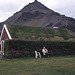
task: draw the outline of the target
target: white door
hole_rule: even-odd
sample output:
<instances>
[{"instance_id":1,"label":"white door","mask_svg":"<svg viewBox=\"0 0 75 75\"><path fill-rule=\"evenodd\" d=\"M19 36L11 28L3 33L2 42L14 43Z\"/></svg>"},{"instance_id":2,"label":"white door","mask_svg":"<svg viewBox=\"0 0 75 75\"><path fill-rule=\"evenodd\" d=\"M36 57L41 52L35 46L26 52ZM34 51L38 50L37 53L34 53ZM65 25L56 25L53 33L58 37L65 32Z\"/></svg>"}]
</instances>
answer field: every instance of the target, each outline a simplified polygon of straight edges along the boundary
<instances>
[{"instance_id":1,"label":"white door","mask_svg":"<svg viewBox=\"0 0 75 75\"><path fill-rule=\"evenodd\" d=\"M4 52L4 40L2 40L1 43L1 58L3 58Z\"/></svg>"}]
</instances>

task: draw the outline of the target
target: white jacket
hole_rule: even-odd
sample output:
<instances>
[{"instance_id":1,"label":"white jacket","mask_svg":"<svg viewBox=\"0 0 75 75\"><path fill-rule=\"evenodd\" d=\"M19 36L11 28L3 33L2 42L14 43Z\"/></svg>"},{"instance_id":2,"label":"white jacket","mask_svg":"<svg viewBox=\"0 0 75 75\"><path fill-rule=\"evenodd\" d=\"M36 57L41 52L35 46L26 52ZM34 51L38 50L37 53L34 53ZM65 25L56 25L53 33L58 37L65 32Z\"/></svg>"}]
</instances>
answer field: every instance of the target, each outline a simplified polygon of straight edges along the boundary
<instances>
[{"instance_id":1,"label":"white jacket","mask_svg":"<svg viewBox=\"0 0 75 75\"><path fill-rule=\"evenodd\" d=\"M46 49L42 49L43 55L47 55L45 54L49 51L47 49L45 50Z\"/></svg>"}]
</instances>

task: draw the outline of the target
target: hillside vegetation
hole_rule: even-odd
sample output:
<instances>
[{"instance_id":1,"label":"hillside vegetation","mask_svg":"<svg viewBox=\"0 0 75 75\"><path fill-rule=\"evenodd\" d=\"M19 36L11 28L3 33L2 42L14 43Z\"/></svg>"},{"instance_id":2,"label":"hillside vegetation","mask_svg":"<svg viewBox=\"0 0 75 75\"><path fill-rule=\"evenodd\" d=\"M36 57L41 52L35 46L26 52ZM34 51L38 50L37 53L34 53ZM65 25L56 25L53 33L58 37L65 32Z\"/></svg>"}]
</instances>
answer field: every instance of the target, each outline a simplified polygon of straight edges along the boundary
<instances>
[{"instance_id":1,"label":"hillside vegetation","mask_svg":"<svg viewBox=\"0 0 75 75\"><path fill-rule=\"evenodd\" d=\"M61 28L56 29L50 28L34 27L26 26L19 26L15 25L17 26L13 25L7 25L7 27L10 33L12 38L20 40L35 40L44 41L42 40L47 41L59 41L63 40L61 41L67 40L71 38L74 38L74 36L73 36L70 34L69 34L67 29Z\"/></svg>"}]
</instances>

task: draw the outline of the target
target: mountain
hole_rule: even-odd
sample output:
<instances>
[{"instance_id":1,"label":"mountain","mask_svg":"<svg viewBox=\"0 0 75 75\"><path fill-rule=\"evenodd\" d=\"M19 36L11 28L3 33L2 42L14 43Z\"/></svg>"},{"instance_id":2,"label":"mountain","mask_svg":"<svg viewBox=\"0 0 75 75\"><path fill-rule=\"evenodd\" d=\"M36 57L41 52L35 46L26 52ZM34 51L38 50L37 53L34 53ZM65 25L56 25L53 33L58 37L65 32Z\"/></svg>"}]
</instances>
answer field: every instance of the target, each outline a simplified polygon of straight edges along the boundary
<instances>
[{"instance_id":1,"label":"mountain","mask_svg":"<svg viewBox=\"0 0 75 75\"><path fill-rule=\"evenodd\" d=\"M68 17L64 15L62 15L48 8L38 1L36 0L34 2L30 3L23 8L23 9L18 12L17 12L12 16L10 17L5 21L1 23L0 24L0 31L2 28L3 24L16 25L32 26L39 27L50 27L48 28L53 27L66 28L71 31L74 32L75 32L75 19L74 19L70 17Z\"/></svg>"}]
</instances>

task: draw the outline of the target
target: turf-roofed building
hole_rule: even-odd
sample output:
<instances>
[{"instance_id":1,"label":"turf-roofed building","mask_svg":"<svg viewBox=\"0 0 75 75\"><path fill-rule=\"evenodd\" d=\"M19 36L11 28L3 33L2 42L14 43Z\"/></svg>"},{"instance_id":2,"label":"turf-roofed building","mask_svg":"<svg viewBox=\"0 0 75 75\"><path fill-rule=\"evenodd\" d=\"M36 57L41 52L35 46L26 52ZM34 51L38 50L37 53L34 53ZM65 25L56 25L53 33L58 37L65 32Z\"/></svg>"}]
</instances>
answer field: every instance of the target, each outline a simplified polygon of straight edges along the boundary
<instances>
[{"instance_id":1,"label":"turf-roofed building","mask_svg":"<svg viewBox=\"0 0 75 75\"><path fill-rule=\"evenodd\" d=\"M4 50L4 42L7 40L17 40L32 41L62 41L67 40L71 38L74 38L71 34L70 35L67 29L62 29L64 28L60 29L62 28L46 28L36 27L24 26L10 25L4 25L1 33L0 44L0 52L3 52Z\"/></svg>"}]
</instances>

